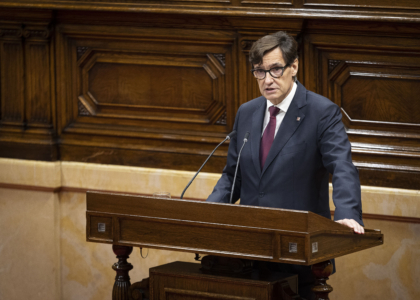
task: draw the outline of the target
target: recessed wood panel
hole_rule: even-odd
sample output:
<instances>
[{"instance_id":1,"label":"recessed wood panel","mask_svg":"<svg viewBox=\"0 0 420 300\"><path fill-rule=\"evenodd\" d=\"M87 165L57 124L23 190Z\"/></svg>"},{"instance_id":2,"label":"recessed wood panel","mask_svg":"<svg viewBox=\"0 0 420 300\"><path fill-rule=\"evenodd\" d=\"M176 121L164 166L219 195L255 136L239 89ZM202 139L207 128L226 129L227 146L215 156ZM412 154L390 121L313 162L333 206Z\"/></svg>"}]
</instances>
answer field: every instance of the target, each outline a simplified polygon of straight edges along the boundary
<instances>
[{"instance_id":1,"label":"recessed wood panel","mask_svg":"<svg viewBox=\"0 0 420 300\"><path fill-rule=\"evenodd\" d=\"M268 259L272 258L272 235L265 233L245 231L234 231L221 228L204 226L200 227L197 226L193 227L181 222L169 222L162 220L147 219L143 220L120 219L120 225L119 242L131 244L140 238L144 247L158 245L158 246L169 245L172 249L195 251L206 249L238 255L256 258L258 257ZM239 251L241 245L247 244L247 251L243 252ZM185 233L180 236L180 232Z\"/></svg>"},{"instance_id":2,"label":"recessed wood panel","mask_svg":"<svg viewBox=\"0 0 420 300\"><path fill-rule=\"evenodd\" d=\"M351 129L374 129L381 128L390 131L405 131L417 128L420 120L420 103L416 100L420 90L420 70L414 65L406 65L384 62L375 62L343 61L329 60L329 95L333 101L341 107L344 114L343 118L346 125Z\"/></svg>"},{"instance_id":3,"label":"recessed wood panel","mask_svg":"<svg viewBox=\"0 0 420 300\"><path fill-rule=\"evenodd\" d=\"M52 121L51 114L51 91L50 68L49 46L47 42L45 43L29 43L26 47L27 93L27 119L29 123L42 123L50 125Z\"/></svg>"},{"instance_id":4,"label":"recessed wood panel","mask_svg":"<svg viewBox=\"0 0 420 300\"><path fill-rule=\"evenodd\" d=\"M351 119L384 122L405 123L420 124L420 102L418 98L420 94L420 76L416 79L401 78L401 75L396 78L385 78L383 74L377 73L370 76L365 76L368 74L353 75L346 81L342 87L342 91L341 106Z\"/></svg>"},{"instance_id":5,"label":"recessed wood panel","mask_svg":"<svg viewBox=\"0 0 420 300\"><path fill-rule=\"evenodd\" d=\"M77 40L69 43L70 51L75 52L77 61L71 59L70 64L76 77L76 88L69 100L74 108L77 103L78 116L91 116L80 121L96 124L98 120L92 117L102 117L100 123L112 126L119 125L124 126L127 120L147 120L147 123L130 124L130 128L159 128L165 130L183 129L189 131L203 131L201 127L191 127L185 123L224 126L232 121L233 116L227 114L226 98L231 98L232 88L227 86L230 66L225 67L231 56L229 43L219 41L191 42L192 36L180 36L177 43L174 38L168 38L168 30L156 30L156 34L163 34L162 38L150 38L150 31L139 30L135 41L128 37L121 42L117 40L109 42L104 50L105 39L96 32L92 33L98 39L93 41ZM78 120L69 117L68 123L78 124ZM73 43L79 44L75 50ZM111 32L116 28L107 28ZM124 30L121 34L127 34ZM189 30L186 34L192 34Z\"/></svg>"},{"instance_id":6,"label":"recessed wood panel","mask_svg":"<svg viewBox=\"0 0 420 300\"><path fill-rule=\"evenodd\" d=\"M1 42L1 54L0 52L1 61L0 65L1 71L1 118L2 122L11 122L17 125L22 123L24 120L24 89L22 88L24 85L24 70L23 49L21 41L7 41Z\"/></svg>"},{"instance_id":7,"label":"recessed wood panel","mask_svg":"<svg viewBox=\"0 0 420 300\"><path fill-rule=\"evenodd\" d=\"M203 111L210 105L213 100L213 92L212 79L202 66L183 67L156 65L158 66L125 64L97 63L92 68L89 73L89 90L99 104L133 105L140 106L159 107L163 108L194 109Z\"/></svg>"},{"instance_id":8,"label":"recessed wood panel","mask_svg":"<svg viewBox=\"0 0 420 300\"><path fill-rule=\"evenodd\" d=\"M401 187L411 186L420 173L420 108L418 101L420 74L420 60L418 59L420 51L420 43L405 37L387 37L392 32L383 27L367 26L365 32L361 32L362 27L354 29L359 33L354 36L346 35L347 28L340 25L336 35L328 34L329 22L318 22L313 26L318 33L306 35L304 44L305 58L304 62L306 87L325 96L341 107L343 119L352 147L352 160L359 169L362 184L376 185L381 181L387 186L392 185ZM378 175L378 182L373 178Z\"/></svg>"}]
</instances>

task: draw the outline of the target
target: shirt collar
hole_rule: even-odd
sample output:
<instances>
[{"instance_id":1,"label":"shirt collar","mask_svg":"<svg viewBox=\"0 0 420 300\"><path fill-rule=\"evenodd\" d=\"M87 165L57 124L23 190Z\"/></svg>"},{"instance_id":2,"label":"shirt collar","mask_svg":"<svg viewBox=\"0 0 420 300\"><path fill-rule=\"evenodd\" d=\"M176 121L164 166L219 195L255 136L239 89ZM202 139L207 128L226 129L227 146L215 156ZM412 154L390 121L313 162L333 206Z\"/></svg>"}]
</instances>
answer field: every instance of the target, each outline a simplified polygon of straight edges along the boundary
<instances>
[{"instance_id":1,"label":"shirt collar","mask_svg":"<svg viewBox=\"0 0 420 300\"><path fill-rule=\"evenodd\" d=\"M276 105L275 105L267 99L267 109L268 111L269 107L274 106L278 107L281 111L286 112L287 112L288 109L293 99L297 89L297 85L296 82L294 82L292 88L292 89L290 92L282 102Z\"/></svg>"}]
</instances>

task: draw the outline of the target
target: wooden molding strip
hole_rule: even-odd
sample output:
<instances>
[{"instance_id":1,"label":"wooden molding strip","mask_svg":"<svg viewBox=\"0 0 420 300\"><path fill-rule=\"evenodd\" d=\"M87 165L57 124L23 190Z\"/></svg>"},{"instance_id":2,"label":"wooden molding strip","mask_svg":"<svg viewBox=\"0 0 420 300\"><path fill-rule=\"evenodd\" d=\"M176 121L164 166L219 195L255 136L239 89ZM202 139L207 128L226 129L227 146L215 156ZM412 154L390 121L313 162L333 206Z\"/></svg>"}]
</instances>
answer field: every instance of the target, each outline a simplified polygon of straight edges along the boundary
<instances>
[{"instance_id":1,"label":"wooden molding strip","mask_svg":"<svg viewBox=\"0 0 420 300\"><path fill-rule=\"evenodd\" d=\"M346 10L342 9L338 10L324 9L279 8L273 9L272 7L260 8L252 7L252 12L248 6L220 6L212 7L206 6L180 5L168 4L163 6L152 4L122 4L102 3L98 2L92 3L82 3L74 1L70 1L65 3L47 2L42 3L20 2L5 2L0 2L0 7L15 8L43 9L66 10L104 11L121 12L160 13L182 14L191 15L206 15L242 17L278 17L287 18L336 19L356 21L366 20L371 21L402 22L411 22L416 23L420 22L420 14L416 12L379 12ZM400 10L408 10L404 9L397 8Z\"/></svg>"},{"instance_id":2,"label":"wooden molding strip","mask_svg":"<svg viewBox=\"0 0 420 300\"><path fill-rule=\"evenodd\" d=\"M386 221L401 222L408 223L412 223L419 224L420 222L420 218L411 217L399 216L385 215L375 214L363 213L362 216L363 219L370 219ZM334 211L331 211L331 215L333 216L334 215Z\"/></svg>"},{"instance_id":3,"label":"wooden molding strip","mask_svg":"<svg viewBox=\"0 0 420 300\"><path fill-rule=\"evenodd\" d=\"M44 187L40 186L24 185L15 184L5 183L0 183L0 188L8 189L12 189L28 191L32 191L47 192L56 193L60 192L62 188L60 187Z\"/></svg>"},{"instance_id":4,"label":"wooden molding strip","mask_svg":"<svg viewBox=\"0 0 420 300\"><path fill-rule=\"evenodd\" d=\"M371 214L367 214L363 213L362 216L365 219L372 219L386 221L400 222L411 223L419 224L420 222L420 218L411 217L397 216L385 215Z\"/></svg>"}]
</instances>

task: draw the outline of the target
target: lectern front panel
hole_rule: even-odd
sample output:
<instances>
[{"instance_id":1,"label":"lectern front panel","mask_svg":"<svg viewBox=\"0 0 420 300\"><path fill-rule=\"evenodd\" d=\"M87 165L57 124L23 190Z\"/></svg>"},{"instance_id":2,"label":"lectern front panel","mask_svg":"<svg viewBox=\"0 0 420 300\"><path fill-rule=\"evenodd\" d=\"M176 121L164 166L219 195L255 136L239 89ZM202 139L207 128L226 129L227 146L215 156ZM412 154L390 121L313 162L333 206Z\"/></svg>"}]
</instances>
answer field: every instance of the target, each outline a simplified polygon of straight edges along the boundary
<instances>
[{"instance_id":1,"label":"lectern front panel","mask_svg":"<svg viewBox=\"0 0 420 300\"><path fill-rule=\"evenodd\" d=\"M118 243L143 246L148 247L168 248L182 250L198 251L206 249L206 252L217 251L218 253L223 252L235 255L258 257L268 259L272 259L273 252L272 245L272 234L265 232L252 231L248 230L228 229L222 226L207 226L194 224L194 226L185 222L172 221L150 218L145 218L127 219L120 219Z\"/></svg>"}]
</instances>

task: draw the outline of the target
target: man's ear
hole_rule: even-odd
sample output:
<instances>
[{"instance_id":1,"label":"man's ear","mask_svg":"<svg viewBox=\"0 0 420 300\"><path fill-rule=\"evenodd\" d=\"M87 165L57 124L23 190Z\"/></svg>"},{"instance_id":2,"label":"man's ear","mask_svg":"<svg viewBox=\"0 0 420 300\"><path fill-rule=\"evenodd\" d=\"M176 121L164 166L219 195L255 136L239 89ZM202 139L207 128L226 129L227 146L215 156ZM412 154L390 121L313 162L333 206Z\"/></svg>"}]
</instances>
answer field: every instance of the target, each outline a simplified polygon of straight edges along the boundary
<instances>
[{"instance_id":1,"label":"man's ear","mask_svg":"<svg viewBox=\"0 0 420 300\"><path fill-rule=\"evenodd\" d=\"M292 76L296 76L298 71L299 63L298 59L296 58L294 62L291 64Z\"/></svg>"}]
</instances>

